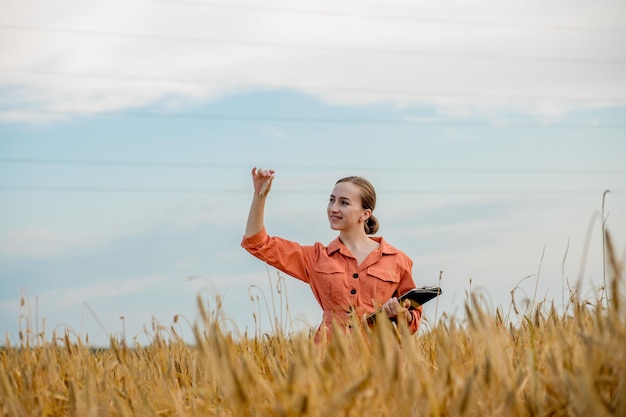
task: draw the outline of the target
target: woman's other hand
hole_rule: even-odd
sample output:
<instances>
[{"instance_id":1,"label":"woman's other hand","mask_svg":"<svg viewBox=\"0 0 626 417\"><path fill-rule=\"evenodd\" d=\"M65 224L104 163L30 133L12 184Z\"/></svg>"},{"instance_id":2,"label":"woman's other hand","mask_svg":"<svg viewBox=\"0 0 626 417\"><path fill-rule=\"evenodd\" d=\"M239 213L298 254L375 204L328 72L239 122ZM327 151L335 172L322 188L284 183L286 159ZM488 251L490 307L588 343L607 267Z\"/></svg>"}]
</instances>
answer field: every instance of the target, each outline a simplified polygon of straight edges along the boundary
<instances>
[{"instance_id":1,"label":"woman's other hand","mask_svg":"<svg viewBox=\"0 0 626 417\"><path fill-rule=\"evenodd\" d=\"M390 299L383 305L382 310L384 311L388 318L392 319L397 318L400 316L404 316L408 324L412 320L412 316L409 310L410 304L410 300L405 300L402 306L395 296L394 297Z\"/></svg>"}]
</instances>

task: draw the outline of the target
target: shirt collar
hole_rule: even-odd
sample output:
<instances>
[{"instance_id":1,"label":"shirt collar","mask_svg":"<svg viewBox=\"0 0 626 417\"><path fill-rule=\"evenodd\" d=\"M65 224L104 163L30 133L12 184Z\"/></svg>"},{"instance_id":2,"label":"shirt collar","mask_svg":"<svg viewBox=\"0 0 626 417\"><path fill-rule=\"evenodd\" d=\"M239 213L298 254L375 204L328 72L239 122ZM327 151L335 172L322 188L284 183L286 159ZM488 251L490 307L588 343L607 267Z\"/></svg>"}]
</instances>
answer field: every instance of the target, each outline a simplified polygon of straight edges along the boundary
<instances>
[{"instance_id":1,"label":"shirt collar","mask_svg":"<svg viewBox=\"0 0 626 417\"><path fill-rule=\"evenodd\" d=\"M337 251L345 255L349 255L349 252L345 246L338 237L331 241L327 247L327 254L330 255ZM385 241L383 237L379 236L372 236L370 238L376 241L381 245L379 249L383 255L395 254L399 251L390 245Z\"/></svg>"}]
</instances>

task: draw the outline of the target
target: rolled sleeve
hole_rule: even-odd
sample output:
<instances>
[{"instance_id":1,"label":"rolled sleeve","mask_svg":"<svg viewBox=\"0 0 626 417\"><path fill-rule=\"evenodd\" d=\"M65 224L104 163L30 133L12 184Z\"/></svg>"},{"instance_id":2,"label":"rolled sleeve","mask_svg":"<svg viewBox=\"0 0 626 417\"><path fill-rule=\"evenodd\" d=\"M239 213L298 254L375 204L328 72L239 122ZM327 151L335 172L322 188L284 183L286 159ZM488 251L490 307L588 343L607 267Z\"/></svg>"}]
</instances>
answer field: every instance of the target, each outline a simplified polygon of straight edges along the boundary
<instances>
[{"instance_id":1,"label":"rolled sleeve","mask_svg":"<svg viewBox=\"0 0 626 417\"><path fill-rule=\"evenodd\" d=\"M416 334L419 329L422 315L423 311L422 306L419 306L419 307L410 311L413 317L413 319L409 326L411 333Z\"/></svg>"},{"instance_id":2,"label":"rolled sleeve","mask_svg":"<svg viewBox=\"0 0 626 417\"><path fill-rule=\"evenodd\" d=\"M264 227L261 231L254 235L246 237L245 235L243 238L241 244L242 247L250 252L253 250L261 248L268 241L269 237L265 228Z\"/></svg>"}]
</instances>

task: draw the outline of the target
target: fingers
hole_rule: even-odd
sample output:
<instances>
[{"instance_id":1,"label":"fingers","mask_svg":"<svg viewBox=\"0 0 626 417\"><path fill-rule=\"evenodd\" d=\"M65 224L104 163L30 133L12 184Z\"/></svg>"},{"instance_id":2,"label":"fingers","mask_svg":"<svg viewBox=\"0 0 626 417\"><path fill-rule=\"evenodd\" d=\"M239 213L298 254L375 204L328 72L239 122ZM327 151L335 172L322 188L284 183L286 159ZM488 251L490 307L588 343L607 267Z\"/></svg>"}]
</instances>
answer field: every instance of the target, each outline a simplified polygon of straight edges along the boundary
<instances>
[{"instance_id":1,"label":"fingers","mask_svg":"<svg viewBox=\"0 0 626 417\"><path fill-rule=\"evenodd\" d=\"M253 177L263 177L268 178L273 176L275 172L275 170L271 169L266 170L261 168L253 167L251 173Z\"/></svg>"},{"instance_id":2,"label":"fingers","mask_svg":"<svg viewBox=\"0 0 626 417\"><path fill-rule=\"evenodd\" d=\"M251 172L253 179L255 191L259 197L264 197L270 191L272 181L274 177L275 170L271 169L266 170L255 167L253 167Z\"/></svg>"},{"instance_id":3,"label":"fingers","mask_svg":"<svg viewBox=\"0 0 626 417\"><path fill-rule=\"evenodd\" d=\"M393 318L397 317L398 313L401 308L401 307L396 297L394 297L389 300L383 305L383 310L387 316L387 317L392 318Z\"/></svg>"},{"instance_id":4,"label":"fingers","mask_svg":"<svg viewBox=\"0 0 626 417\"><path fill-rule=\"evenodd\" d=\"M264 197L269 191L270 190L273 178L273 176L270 176L268 180L266 180L258 194L260 198L261 197Z\"/></svg>"},{"instance_id":5,"label":"fingers","mask_svg":"<svg viewBox=\"0 0 626 417\"><path fill-rule=\"evenodd\" d=\"M384 304L382 308L386 315L390 318L395 318L402 312L406 311L410 308L411 304L409 300L405 300L401 305L397 298L393 297Z\"/></svg>"}]
</instances>

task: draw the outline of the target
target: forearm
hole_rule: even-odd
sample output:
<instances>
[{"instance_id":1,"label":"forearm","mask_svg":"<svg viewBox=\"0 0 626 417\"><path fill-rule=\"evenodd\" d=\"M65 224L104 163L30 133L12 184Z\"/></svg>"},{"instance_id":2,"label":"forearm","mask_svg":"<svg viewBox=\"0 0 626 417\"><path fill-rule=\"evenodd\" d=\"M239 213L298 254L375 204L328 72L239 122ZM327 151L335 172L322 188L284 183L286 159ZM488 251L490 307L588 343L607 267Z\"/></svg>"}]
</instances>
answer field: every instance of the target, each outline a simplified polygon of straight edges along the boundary
<instances>
[{"instance_id":1,"label":"forearm","mask_svg":"<svg viewBox=\"0 0 626 417\"><path fill-rule=\"evenodd\" d=\"M251 172L254 186L254 195L250 209L245 233L245 237L250 237L260 232L264 227L264 216L265 202L271 187L271 184L274 177L274 170L268 170L258 169L254 167Z\"/></svg>"},{"instance_id":2,"label":"forearm","mask_svg":"<svg viewBox=\"0 0 626 417\"><path fill-rule=\"evenodd\" d=\"M260 196L255 192L251 205L246 226L245 237L249 237L254 235L260 232L264 227L264 215L266 196Z\"/></svg>"}]
</instances>

